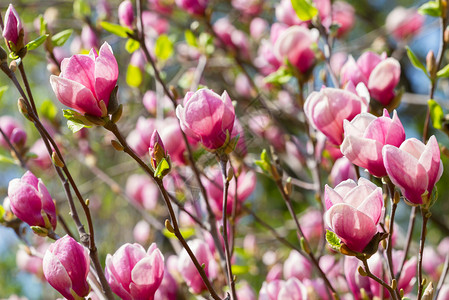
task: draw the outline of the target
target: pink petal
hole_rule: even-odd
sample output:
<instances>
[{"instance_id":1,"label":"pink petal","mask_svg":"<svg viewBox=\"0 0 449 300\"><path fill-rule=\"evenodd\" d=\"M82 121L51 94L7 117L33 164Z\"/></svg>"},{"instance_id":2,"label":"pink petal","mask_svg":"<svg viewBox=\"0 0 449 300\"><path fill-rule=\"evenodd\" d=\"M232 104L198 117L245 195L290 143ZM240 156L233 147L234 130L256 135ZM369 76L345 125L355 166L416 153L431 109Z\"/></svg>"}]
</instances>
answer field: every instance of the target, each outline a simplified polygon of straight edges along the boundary
<instances>
[{"instance_id":1,"label":"pink petal","mask_svg":"<svg viewBox=\"0 0 449 300\"><path fill-rule=\"evenodd\" d=\"M91 91L80 83L64 78L52 75L50 78L50 82L53 89L59 101L63 104L69 107L73 108L77 110L81 113L87 113L91 115L100 117L102 114L95 97Z\"/></svg>"},{"instance_id":2,"label":"pink petal","mask_svg":"<svg viewBox=\"0 0 449 300\"><path fill-rule=\"evenodd\" d=\"M109 44L106 41L101 47L99 52L99 56L95 59L95 89L98 101L103 100L107 106L109 102L110 95L116 84L118 76L118 67L116 59L113 54L112 50Z\"/></svg>"},{"instance_id":3,"label":"pink petal","mask_svg":"<svg viewBox=\"0 0 449 300\"><path fill-rule=\"evenodd\" d=\"M399 62L393 58L387 58L387 59L378 64L372 72L369 78L368 85L368 89L370 90L371 96L377 100L384 105L386 105L390 102L394 95L393 91L399 81L401 71Z\"/></svg>"},{"instance_id":4,"label":"pink petal","mask_svg":"<svg viewBox=\"0 0 449 300\"><path fill-rule=\"evenodd\" d=\"M51 252L52 244L46 252L43 259L43 273L49 284L59 292L65 297L70 300L74 299L70 292L70 289L72 285L72 281L69 276L65 268L57 257Z\"/></svg>"},{"instance_id":5,"label":"pink petal","mask_svg":"<svg viewBox=\"0 0 449 300\"><path fill-rule=\"evenodd\" d=\"M95 83L94 75L95 67L94 60L87 55L74 55L68 59L64 59L62 73L61 71L60 77L77 82L90 90L95 97L95 88L94 81Z\"/></svg>"},{"instance_id":6,"label":"pink petal","mask_svg":"<svg viewBox=\"0 0 449 300\"><path fill-rule=\"evenodd\" d=\"M336 204L329 209L326 213L325 216L326 221L329 226L351 250L361 252L371 240L377 232L377 229L371 218L350 205L342 204Z\"/></svg>"},{"instance_id":7,"label":"pink petal","mask_svg":"<svg viewBox=\"0 0 449 300\"><path fill-rule=\"evenodd\" d=\"M382 58L377 54L373 52L369 51L367 51L361 55L357 61L357 64L362 72L366 78L369 78L371 73L375 68L382 60Z\"/></svg>"},{"instance_id":8,"label":"pink petal","mask_svg":"<svg viewBox=\"0 0 449 300\"><path fill-rule=\"evenodd\" d=\"M428 179L426 170L413 155L393 146L387 145L383 149L383 154L384 164L388 174L392 182L401 189L402 194L410 201L416 204L421 204L422 200L421 195L426 191L428 184Z\"/></svg>"}]
</instances>

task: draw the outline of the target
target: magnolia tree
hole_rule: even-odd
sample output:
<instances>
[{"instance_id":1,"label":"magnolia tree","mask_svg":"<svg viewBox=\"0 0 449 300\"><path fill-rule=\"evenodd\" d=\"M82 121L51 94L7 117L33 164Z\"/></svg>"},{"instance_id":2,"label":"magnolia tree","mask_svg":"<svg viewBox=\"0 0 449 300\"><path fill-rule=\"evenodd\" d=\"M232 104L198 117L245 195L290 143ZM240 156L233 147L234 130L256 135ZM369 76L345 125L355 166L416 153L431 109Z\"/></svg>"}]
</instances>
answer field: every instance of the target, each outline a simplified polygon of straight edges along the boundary
<instances>
[{"instance_id":1,"label":"magnolia tree","mask_svg":"<svg viewBox=\"0 0 449 300\"><path fill-rule=\"evenodd\" d=\"M43 3L27 1L2 7L0 23L5 44L0 48L1 86L0 134L3 202L0 211L2 241L13 233L17 241L1 251L1 297L40 299L230 299L234 300L369 299L449 299L449 238L447 177L442 162L448 155L449 117L436 99L446 98L449 69L446 50L449 42L448 1L430 1L419 6L394 7L394 2L309 0L246 0L219 1L197 0L76 1ZM17 271L33 274L34 280L24 280Z\"/></svg>"}]
</instances>

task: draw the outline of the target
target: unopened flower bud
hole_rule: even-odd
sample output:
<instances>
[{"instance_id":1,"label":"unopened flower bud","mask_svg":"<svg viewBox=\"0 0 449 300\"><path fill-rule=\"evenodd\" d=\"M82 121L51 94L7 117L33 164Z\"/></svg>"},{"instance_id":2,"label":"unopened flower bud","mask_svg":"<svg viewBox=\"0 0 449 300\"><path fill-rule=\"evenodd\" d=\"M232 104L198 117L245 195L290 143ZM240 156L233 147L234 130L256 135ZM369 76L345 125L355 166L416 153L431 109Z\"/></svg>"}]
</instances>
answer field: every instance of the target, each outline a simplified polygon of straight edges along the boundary
<instances>
[{"instance_id":1,"label":"unopened flower bud","mask_svg":"<svg viewBox=\"0 0 449 300\"><path fill-rule=\"evenodd\" d=\"M158 166L161 161L167 157L167 153L165 149L164 145L156 129L154 131L151 137L149 149L149 153L151 160L151 164L154 169L157 169Z\"/></svg>"},{"instance_id":2,"label":"unopened flower bud","mask_svg":"<svg viewBox=\"0 0 449 300\"><path fill-rule=\"evenodd\" d=\"M436 73L436 62L434 54L435 53L431 50L430 50L427 55L426 58L426 67L432 79Z\"/></svg>"},{"instance_id":3,"label":"unopened flower bud","mask_svg":"<svg viewBox=\"0 0 449 300\"><path fill-rule=\"evenodd\" d=\"M3 32L3 36L5 39L7 47L12 51L15 52L22 49L24 47L23 40L24 33L23 30L23 25L21 20L17 12L14 8L12 4L9 4L8 8L5 15Z\"/></svg>"},{"instance_id":4,"label":"unopened flower bud","mask_svg":"<svg viewBox=\"0 0 449 300\"><path fill-rule=\"evenodd\" d=\"M124 26L131 28L133 27L134 18L134 14L132 2L128 0L124 0L119 6L118 10L118 14L119 20L121 25Z\"/></svg>"}]
</instances>

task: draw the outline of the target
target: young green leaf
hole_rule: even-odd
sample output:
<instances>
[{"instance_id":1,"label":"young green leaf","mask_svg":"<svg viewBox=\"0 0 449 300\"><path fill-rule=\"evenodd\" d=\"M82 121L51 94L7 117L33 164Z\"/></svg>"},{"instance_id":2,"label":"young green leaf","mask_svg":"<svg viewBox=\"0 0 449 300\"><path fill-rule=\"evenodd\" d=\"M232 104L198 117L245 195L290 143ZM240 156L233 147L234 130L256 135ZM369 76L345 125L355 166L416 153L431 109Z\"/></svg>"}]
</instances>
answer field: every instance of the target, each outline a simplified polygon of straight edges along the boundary
<instances>
[{"instance_id":1,"label":"young green leaf","mask_svg":"<svg viewBox=\"0 0 449 300\"><path fill-rule=\"evenodd\" d=\"M50 34L44 34L46 35L42 35L35 39L31 41L26 45L28 51L33 50L40 46L46 39L49 35Z\"/></svg>"},{"instance_id":2,"label":"young green leaf","mask_svg":"<svg viewBox=\"0 0 449 300\"><path fill-rule=\"evenodd\" d=\"M335 233L331 231L327 230L326 233L326 240L331 248L337 251L339 251L341 247L341 241Z\"/></svg>"},{"instance_id":3,"label":"young green leaf","mask_svg":"<svg viewBox=\"0 0 449 300\"><path fill-rule=\"evenodd\" d=\"M69 38L73 31L73 29L68 29L57 33L58 34L53 35L51 39L54 46L59 47L65 44L65 43Z\"/></svg>"},{"instance_id":4,"label":"young green leaf","mask_svg":"<svg viewBox=\"0 0 449 300\"><path fill-rule=\"evenodd\" d=\"M137 50L139 49L140 45L141 44L137 41L133 39L128 39L126 44L125 47L125 48L128 53L132 53Z\"/></svg>"},{"instance_id":5,"label":"young green leaf","mask_svg":"<svg viewBox=\"0 0 449 300\"><path fill-rule=\"evenodd\" d=\"M4 207L0 205L0 222L3 222L4 221L4 217L3 217L6 211L5 211Z\"/></svg>"},{"instance_id":6,"label":"young green leaf","mask_svg":"<svg viewBox=\"0 0 449 300\"><path fill-rule=\"evenodd\" d=\"M43 116L45 116L45 118L49 120L53 120L56 117L58 110L57 108L52 101L47 99L48 100L44 100L40 107L40 111Z\"/></svg>"},{"instance_id":7,"label":"young green leaf","mask_svg":"<svg viewBox=\"0 0 449 300\"><path fill-rule=\"evenodd\" d=\"M263 79L267 83L277 84L281 85L287 83L292 77L292 75L287 68L281 67L276 72L272 73Z\"/></svg>"},{"instance_id":8,"label":"young green leaf","mask_svg":"<svg viewBox=\"0 0 449 300\"><path fill-rule=\"evenodd\" d=\"M133 32L132 30L127 27L122 26L117 24L110 23L105 21L101 22L100 21L100 26L107 31L113 34L123 38L127 38L128 36L128 34L132 34Z\"/></svg>"},{"instance_id":9,"label":"young green leaf","mask_svg":"<svg viewBox=\"0 0 449 300\"><path fill-rule=\"evenodd\" d=\"M440 17L441 15L441 9L439 3L439 1L430 1L426 3L425 3L418 8L418 12L423 15L428 15L434 17Z\"/></svg>"},{"instance_id":10,"label":"young green leaf","mask_svg":"<svg viewBox=\"0 0 449 300\"><path fill-rule=\"evenodd\" d=\"M442 129L442 122L444 118L444 113L442 108L435 100L431 99L427 101L429 102L428 103L430 112L431 120L432 118L433 127L437 129Z\"/></svg>"},{"instance_id":11,"label":"young green leaf","mask_svg":"<svg viewBox=\"0 0 449 300\"><path fill-rule=\"evenodd\" d=\"M447 65L437 72L437 77L440 78L444 78L449 77L449 64Z\"/></svg>"},{"instance_id":12,"label":"young green leaf","mask_svg":"<svg viewBox=\"0 0 449 300\"><path fill-rule=\"evenodd\" d=\"M413 66L418 69L422 70L427 77L429 77L426 68L421 62L418 58L408 46L406 46L407 54L408 57Z\"/></svg>"},{"instance_id":13,"label":"young green leaf","mask_svg":"<svg viewBox=\"0 0 449 300\"><path fill-rule=\"evenodd\" d=\"M185 33L185 39L188 45L189 45L196 48L198 47L198 44L195 36L193 32L189 30L186 30Z\"/></svg>"},{"instance_id":14,"label":"young green leaf","mask_svg":"<svg viewBox=\"0 0 449 300\"><path fill-rule=\"evenodd\" d=\"M129 86L134 87L138 87L141 85L143 78L142 73L139 67L132 65L128 65L126 76L126 81Z\"/></svg>"},{"instance_id":15,"label":"young green leaf","mask_svg":"<svg viewBox=\"0 0 449 300\"><path fill-rule=\"evenodd\" d=\"M174 51L173 48L173 44L167 35L164 34L159 36L156 42L155 49L155 54L158 59L162 60L166 60L172 56Z\"/></svg>"},{"instance_id":16,"label":"young green leaf","mask_svg":"<svg viewBox=\"0 0 449 300\"><path fill-rule=\"evenodd\" d=\"M1 100L3 95L6 91L8 88L8 86L0 86L0 100Z\"/></svg>"},{"instance_id":17,"label":"young green leaf","mask_svg":"<svg viewBox=\"0 0 449 300\"><path fill-rule=\"evenodd\" d=\"M171 167L168 161L164 158L163 158L158 165L154 173L154 176L160 178L161 178L166 175L170 171Z\"/></svg>"},{"instance_id":18,"label":"young green leaf","mask_svg":"<svg viewBox=\"0 0 449 300\"><path fill-rule=\"evenodd\" d=\"M303 21L306 21L310 20L318 14L318 9L310 2L306 0L291 0L291 2L292 6L296 13L299 19Z\"/></svg>"},{"instance_id":19,"label":"young green leaf","mask_svg":"<svg viewBox=\"0 0 449 300\"><path fill-rule=\"evenodd\" d=\"M81 123L77 123L77 122L71 120L67 120L67 124L68 128L73 132L71 133L75 133L82 129L82 128L87 127L89 128L91 126L87 126Z\"/></svg>"}]
</instances>

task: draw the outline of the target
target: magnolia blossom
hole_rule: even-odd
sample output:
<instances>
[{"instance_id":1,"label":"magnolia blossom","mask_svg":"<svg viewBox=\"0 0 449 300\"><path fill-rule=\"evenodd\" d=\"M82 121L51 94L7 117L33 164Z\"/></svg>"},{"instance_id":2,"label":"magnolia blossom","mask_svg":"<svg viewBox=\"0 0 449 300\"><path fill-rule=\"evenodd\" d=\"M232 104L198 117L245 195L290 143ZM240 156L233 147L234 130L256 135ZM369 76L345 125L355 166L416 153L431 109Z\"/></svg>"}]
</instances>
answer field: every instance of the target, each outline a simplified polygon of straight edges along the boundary
<instances>
[{"instance_id":1,"label":"magnolia blossom","mask_svg":"<svg viewBox=\"0 0 449 300\"><path fill-rule=\"evenodd\" d=\"M8 195L12 212L20 219L31 226L38 226L50 229L55 229L57 223L56 208L52 198L41 179L37 178L34 174L28 171L19 179L17 178L10 181L8 188Z\"/></svg>"},{"instance_id":2,"label":"magnolia blossom","mask_svg":"<svg viewBox=\"0 0 449 300\"><path fill-rule=\"evenodd\" d=\"M129 197L144 208L148 210L152 210L156 207L159 194L159 191L157 187L154 183L148 176L139 174L134 174L128 177L126 184L126 192Z\"/></svg>"},{"instance_id":3,"label":"magnolia blossom","mask_svg":"<svg viewBox=\"0 0 449 300\"><path fill-rule=\"evenodd\" d=\"M92 49L88 55L75 55L69 58L65 58L61 64L61 72L59 76L51 75L50 80L51 85L58 99L61 103L78 111L83 114L87 114L99 117L103 116L105 112L101 110L100 101L103 101L106 107L107 107L111 93L115 86L118 76L118 69L117 62L113 54L111 47L105 42L101 47L99 53Z\"/></svg>"},{"instance_id":4,"label":"magnolia blossom","mask_svg":"<svg viewBox=\"0 0 449 300\"><path fill-rule=\"evenodd\" d=\"M425 19L425 17L421 14L414 8L409 8L409 9L399 6L398 6L390 12L387 17L385 26L388 32L392 34L395 39L400 40L404 40L408 38L412 37L419 33L419 32L423 26Z\"/></svg>"},{"instance_id":5,"label":"magnolia blossom","mask_svg":"<svg viewBox=\"0 0 449 300\"><path fill-rule=\"evenodd\" d=\"M21 38L20 36L23 32L23 24L17 12L11 3L8 8L5 14L4 22L4 26L2 34L6 41L7 46L10 50L15 51L20 50L23 46L23 35Z\"/></svg>"},{"instance_id":6,"label":"magnolia blossom","mask_svg":"<svg viewBox=\"0 0 449 300\"><path fill-rule=\"evenodd\" d=\"M302 26L292 26L281 33L274 44L274 52L278 60L282 62L286 59L301 72L304 73L315 63L315 54L311 46L317 42L317 35L312 31Z\"/></svg>"},{"instance_id":7,"label":"magnolia blossom","mask_svg":"<svg viewBox=\"0 0 449 300\"><path fill-rule=\"evenodd\" d=\"M259 300L303 300L307 299L307 290L303 283L296 278L291 278L286 281L282 280L278 280L272 281L268 283L264 282L261 289L259 293Z\"/></svg>"},{"instance_id":8,"label":"magnolia blossom","mask_svg":"<svg viewBox=\"0 0 449 300\"><path fill-rule=\"evenodd\" d=\"M346 120L344 122L345 137L340 147L341 151L353 164L366 169L373 175L378 177L387 176L382 155L382 150L385 144L391 145L399 147L405 139L405 132L401 122L398 117L396 111L393 112L393 118L390 118L388 112L385 108L383 116L378 118L371 114L365 113L358 115L350 122Z\"/></svg>"},{"instance_id":9,"label":"magnolia blossom","mask_svg":"<svg viewBox=\"0 0 449 300\"><path fill-rule=\"evenodd\" d=\"M356 180L357 178L356 171L352 163L345 157L341 157L336 160L331 170L331 172L329 176L330 182L335 186L344 181L348 179Z\"/></svg>"},{"instance_id":10,"label":"magnolia blossom","mask_svg":"<svg viewBox=\"0 0 449 300\"><path fill-rule=\"evenodd\" d=\"M125 0L119 5L118 10L118 15L120 24L127 27L132 28L133 26L134 18L134 14L132 2L129 0Z\"/></svg>"},{"instance_id":11,"label":"magnolia blossom","mask_svg":"<svg viewBox=\"0 0 449 300\"><path fill-rule=\"evenodd\" d=\"M199 273L185 249L183 249L179 256L177 263L178 270L184 280L189 287L191 292L195 294L198 294L207 289ZM202 240L196 239L188 242L188 244L198 261L200 265L204 265L204 270L207 276L210 280L215 278L218 273L218 266L210 249L206 242Z\"/></svg>"},{"instance_id":12,"label":"magnolia blossom","mask_svg":"<svg viewBox=\"0 0 449 300\"><path fill-rule=\"evenodd\" d=\"M123 299L126 300L154 299L154 294L161 284L164 274L164 258L154 242L147 251L139 244L131 244L127 243L120 247L112 257L109 253L106 258L105 276L113 292Z\"/></svg>"},{"instance_id":13,"label":"magnolia blossom","mask_svg":"<svg viewBox=\"0 0 449 300\"><path fill-rule=\"evenodd\" d=\"M365 84L369 90L370 96L385 106L391 102L395 96L394 89L399 82L400 78L401 70L399 62L393 58L387 58L385 53L381 55L369 51L362 54L356 62L353 57L349 57L344 66L342 67L340 75L342 84L347 84L350 80L355 85L361 82Z\"/></svg>"},{"instance_id":14,"label":"magnolia blossom","mask_svg":"<svg viewBox=\"0 0 449 300\"><path fill-rule=\"evenodd\" d=\"M189 136L194 139L201 142L205 148L212 150L216 150L222 147L232 132L234 124L235 116L234 108L231 100L226 91L220 96L212 91L207 89L200 89L194 93L188 92L184 99L183 106L179 105L176 110L176 114L181 123L182 130Z\"/></svg>"},{"instance_id":15,"label":"magnolia blossom","mask_svg":"<svg viewBox=\"0 0 449 300\"><path fill-rule=\"evenodd\" d=\"M27 135L22 126L16 119L10 116L4 116L0 117L0 128L7 137L13 146L21 147L25 145L27 139ZM9 150L9 146L6 140L4 139L3 134L0 134L0 145Z\"/></svg>"},{"instance_id":16,"label":"magnolia blossom","mask_svg":"<svg viewBox=\"0 0 449 300\"><path fill-rule=\"evenodd\" d=\"M175 0L177 6L182 9L193 15L202 15L204 14L208 4L209 0Z\"/></svg>"},{"instance_id":17,"label":"magnolia blossom","mask_svg":"<svg viewBox=\"0 0 449 300\"><path fill-rule=\"evenodd\" d=\"M50 245L43 258L43 269L44 275L49 284L69 300L74 300L88 295L90 291L90 287L86 280L89 272L90 262L88 250L69 236L66 235ZM78 298L74 298L76 294Z\"/></svg>"},{"instance_id":18,"label":"magnolia blossom","mask_svg":"<svg viewBox=\"0 0 449 300\"><path fill-rule=\"evenodd\" d=\"M432 136L426 145L414 138L405 140L398 149L396 146L387 145L383 148L382 153L385 166L387 173L393 183L399 188L406 199L414 204L423 204L423 197L428 200L436 183L441 177L443 170L443 166L440 157L440 151L438 143L434 135Z\"/></svg>"},{"instance_id":19,"label":"magnolia blossom","mask_svg":"<svg viewBox=\"0 0 449 300\"><path fill-rule=\"evenodd\" d=\"M367 100L349 91L332 88L323 88L318 92L312 92L308 97L304 105L304 111L308 120L312 126L323 133L328 138L330 142L336 145L340 145L343 140L343 122L345 119L349 121L362 112L366 112L368 105Z\"/></svg>"},{"instance_id":20,"label":"magnolia blossom","mask_svg":"<svg viewBox=\"0 0 449 300\"><path fill-rule=\"evenodd\" d=\"M357 183L350 179L343 182L338 185L333 189L326 185L325 188L325 202L326 206L325 221L327 225L341 240L350 249L357 252L362 252L377 232L377 226L382 215L383 201L382 189L364 178L360 178Z\"/></svg>"},{"instance_id":21,"label":"magnolia blossom","mask_svg":"<svg viewBox=\"0 0 449 300\"><path fill-rule=\"evenodd\" d=\"M236 210L239 211L242 204L251 194L254 190L256 185L256 177L255 173L251 171L243 170L237 178L237 195L235 195L235 188L236 182L235 178L230 182L228 190L227 209L227 214L230 215L235 204L235 196L237 196L237 205ZM210 204L218 219L222 219L223 203L223 191L222 174L219 168L214 168L211 175L209 175L210 180L204 180L203 184L207 192L208 197L212 200Z\"/></svg>"},{"instance_id":22,"label":"magnolia blossom","mask_svg":"<svg viewBox=\"0 0 449 300\"><path fill-rule=\"evenodd\" d=\"M295 250L292 250L289 255L289 257L285 260L283 268L283 274L285 279L296 278L301 281L307 278L310 278L312 274L312 265L308 259L301 254Z\"/></svg>"}]
</instances>

